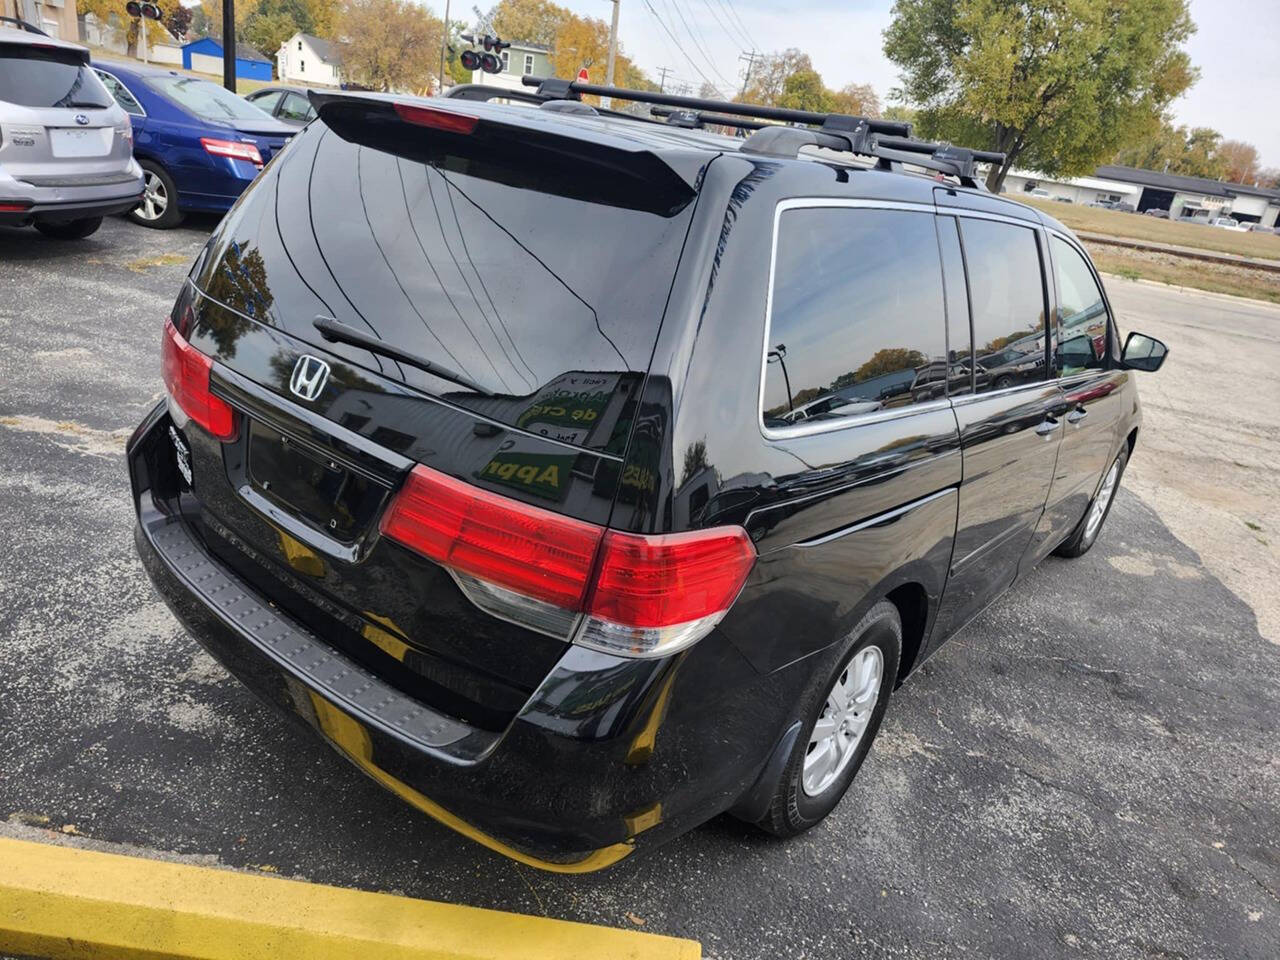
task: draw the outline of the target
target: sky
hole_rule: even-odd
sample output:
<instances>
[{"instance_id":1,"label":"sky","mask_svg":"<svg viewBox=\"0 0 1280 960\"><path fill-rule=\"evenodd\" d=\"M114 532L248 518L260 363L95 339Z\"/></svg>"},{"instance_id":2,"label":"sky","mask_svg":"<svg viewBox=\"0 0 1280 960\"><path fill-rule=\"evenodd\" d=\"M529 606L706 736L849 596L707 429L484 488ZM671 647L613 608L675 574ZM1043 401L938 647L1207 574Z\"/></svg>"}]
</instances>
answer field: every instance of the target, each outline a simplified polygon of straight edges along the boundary
<instances>
[{"instance_id":1,"label":"sky","mask_svg":"<svg viewBox=\"0 0 1280 960\"><path fill-rule=\"evenodd\" d=\"M625 52L656 81L661 67L669 67L668 82L691 83L694 94L706 78L724 91L740 84L745 64L737 59L744 50L775 51L794 46L807 51L827 85L836 89L850 82L870 83L884 102L898 81L897 68L882 55L882 33L890 21L891 0L807 0L786 4L764 0L621 0L619 33ZM1280 3L1275 0L1191 0L1191 14L1199 29L1187 47L1193 62L1201 71L1200 81L1172 107L1177 124L1214 127L1227 138L1249 141L1260 150L1262 166L1280 167ZM558 0L578 13L609 20L612 0ZM603 83L603 66L592 71L591 80Z\"/></svg>"}]
</instances>

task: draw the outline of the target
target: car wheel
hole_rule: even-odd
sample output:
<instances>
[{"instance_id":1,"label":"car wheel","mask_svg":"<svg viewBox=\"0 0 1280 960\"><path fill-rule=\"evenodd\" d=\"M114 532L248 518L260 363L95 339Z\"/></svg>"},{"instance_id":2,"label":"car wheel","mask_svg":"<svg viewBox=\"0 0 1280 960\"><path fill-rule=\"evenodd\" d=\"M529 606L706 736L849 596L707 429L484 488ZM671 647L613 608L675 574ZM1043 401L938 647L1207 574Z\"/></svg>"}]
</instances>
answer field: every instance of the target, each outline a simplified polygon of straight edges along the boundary
<instances>
[{"instance_id":1,"label":"car wheel","mask_svg":"<svg viewBox=\"0 0 1280 960\"><path fill-rule=\"evenodd\" d=\"M1003 375L996 378L991 387L995 390L1001 390L1006 389L1013 385L1012 377L1007 375Z\"/></svg>"},{"instance_id":2,"label":"car wheel","mask_svg":"<svg viewBox=\"0 0 1280 960\"><path fill-rule=\"evenodd\" d=\"M91 217L73 220L49 222L37 220L34 225L36 229L46 236L61 240L75 240L87 238L98 230L102 222L103 217Z\"/></svg>"},{"instance_id":3,"label":"car wheel","mask_svg":"<svg viewBox=\"0 0 1280 960\"><path fill-rule=\"evenodd\" d=\"M1087 511L1069 537L1053 551L1055 555L1068 558L1080 557L1092 547L1108 515L1127 462L1129 451L1126 443L1104 476L1097 492Z\"/></svg>"},{"instance_id":4,"label":"car wheel","mask_svg":"<svg viewBox=\"0 0 1280 960\"><path fill-rule=\"evenodd\" d=\"M144 193L138 205L128 213L128 218L136 223L153 228L164 229L175 227L180 224L184 216L177 203L177 189L172 179L164 168L150 161L139 161L144 173Z\"/></svg>"},{"instance_id":5,"label":"car wheel","mask_svg":"<svg viewBox=\"0 0 1280 960\"><path fill-rule=\"evenodd\" d=\"M802 702L803 724L767 812L758 825L770 833L784 837L797 835L820 822L833 810L847 790L867 754L881 723L897 673L901 651L902 629L896 606L886 600L876 604L849 634L833 671L817 672Z\"/></svg>"}]
</instances>

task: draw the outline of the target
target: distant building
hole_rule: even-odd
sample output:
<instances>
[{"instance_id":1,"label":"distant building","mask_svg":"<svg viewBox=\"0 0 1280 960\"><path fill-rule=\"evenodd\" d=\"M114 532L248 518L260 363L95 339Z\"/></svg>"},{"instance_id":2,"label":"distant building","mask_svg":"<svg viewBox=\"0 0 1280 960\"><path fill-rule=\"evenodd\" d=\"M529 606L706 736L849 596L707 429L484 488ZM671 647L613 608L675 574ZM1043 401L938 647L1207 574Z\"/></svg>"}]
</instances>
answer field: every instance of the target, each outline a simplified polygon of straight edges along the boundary
<instances>
[{"instance_id":1,"label":"distant building","mask_svg":"<svg viewBox=\"0 0 1280 960\"><path fill-rule=\"evenodd\" d=\"M549 48L540 45L527 43L512 43L509 49L503 50L500 56L503 69L499 74L490 74L480 70L472 72L472 83L503 87L505 89L524 89L521 79L525 74L544 77L552 75L552 71L549 58Z\"/></svg>"},{"instance_id":2,"label":"distant building","mask_svg":"<svg viewBox=\"0 0 1280 960\"><path fill-rule=\"evenodd\" d=\"M73 42L78 42L77 10L75 0L0 0L0 16L7 16L23 20L42 30L50 36ZM0 24L3 28L11 25Z\"/></svg>"},{"instance_id":3,"label":"distant building","mask_svg":"<svg viewBox=\"0 0 1280 960\"><path fill-rule=\"evenodd\" d=\"M280 80L310 86L338 86L342 83L337 55L330 41L300 32L295 34L282 44L276 55L277 72Z\"/></svg>"},{"instance_id":4,"label":"distant building","mask_svg":"<svg viewBox=\"0 0 1280 960\"><path fill-rule=\"evenodd\" d=\"M182 68L220 77L223 72L223 48L221 42L211 37L200 37L182 46ZM272 78L271 62L257 50L245 44L237 44L235 54L235 75L237 79L246 79L270 82Z\"/></svg>"},{"instance_id":5,"label":"distant building","mask_svg":"<svg viewBox=\"0 0 1280 960\"><path fill-rule=\"evenodd\" d=\"M1051 178L1029 171L1011 171L1006 177L1003 192L1013 197L1042 190L1052 198L1087 204L1100 201L1132 203L1139 212L1154 209L1169 210L1171 219L1189 215L1202 210L1204 216L1230 216L1243 223L1255 222L1274 227L1280 214L1280 190L1202 178L1177 175L1123 166L1107 165L1097 168L1093 177Z\"/></svg>"}]
</instances>

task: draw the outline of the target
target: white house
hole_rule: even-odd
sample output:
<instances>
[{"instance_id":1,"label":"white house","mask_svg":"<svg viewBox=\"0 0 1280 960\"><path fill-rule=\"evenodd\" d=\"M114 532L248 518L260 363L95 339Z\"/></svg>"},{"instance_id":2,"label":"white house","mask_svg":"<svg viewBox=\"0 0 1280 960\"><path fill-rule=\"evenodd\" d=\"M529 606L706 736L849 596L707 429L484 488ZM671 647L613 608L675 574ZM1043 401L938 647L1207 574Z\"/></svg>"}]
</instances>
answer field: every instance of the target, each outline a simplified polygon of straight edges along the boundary
<instances>
[{"instance_id":1,"label":"white house","mask_svg":"<svg viewBox=\"0 0 1280 960\"><path fill-rule=\"evenodd\" d=\"M280 80L310 86L338 86L342 82L336 52L329 41L299 31L282 45L276 55L277 71Z\"/></svg>"},{"instance_id":2,"label":"white house","mask_svg":"<svg viewBox=\"0 0 1280 960\"><path fill-rule=\"evenodd\" d=\"M502 70L499 74L490 74L480 70L472 71L472 83L501 87L505 89L524 89L521 79L524 75L551 76L553 72L550 66L548 48L540 45L515 42L500 54Z\"/></svg>"}]
</instances>

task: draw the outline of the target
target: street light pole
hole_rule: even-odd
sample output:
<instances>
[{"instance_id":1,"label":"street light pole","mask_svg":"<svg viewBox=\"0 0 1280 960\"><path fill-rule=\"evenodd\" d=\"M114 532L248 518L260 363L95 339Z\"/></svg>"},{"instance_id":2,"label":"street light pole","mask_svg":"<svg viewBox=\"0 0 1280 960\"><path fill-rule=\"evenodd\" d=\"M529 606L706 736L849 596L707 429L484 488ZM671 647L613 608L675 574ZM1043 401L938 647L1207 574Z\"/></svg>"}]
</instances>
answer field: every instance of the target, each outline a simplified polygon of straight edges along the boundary
<instances>
[{"instance_id":1,"label":"street light pole","mask_svg":"<svg viewBox=\"0 0 1280 960\"><path fill-rule=\"evenodd\" d=\"M234 0L222 0L223 80L223 86L228 90L234 93L236 89L236 44L234 14Z\"/></svg>"},{"instance_id":2,"label":"street light pole","mask_svg":"<svg viewBox=\"0 0 1280 960\"><path fill-rule=\"evenodd\" d=\"M612 0L612 14L607 61L605 86L614 86L620 0ZM611 98L606 97L601 99L601 106L607 109L611 107Z\"/></svg>"}]
</instances>

